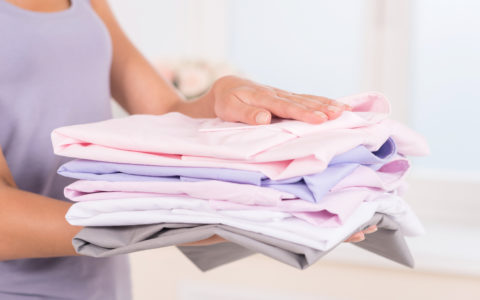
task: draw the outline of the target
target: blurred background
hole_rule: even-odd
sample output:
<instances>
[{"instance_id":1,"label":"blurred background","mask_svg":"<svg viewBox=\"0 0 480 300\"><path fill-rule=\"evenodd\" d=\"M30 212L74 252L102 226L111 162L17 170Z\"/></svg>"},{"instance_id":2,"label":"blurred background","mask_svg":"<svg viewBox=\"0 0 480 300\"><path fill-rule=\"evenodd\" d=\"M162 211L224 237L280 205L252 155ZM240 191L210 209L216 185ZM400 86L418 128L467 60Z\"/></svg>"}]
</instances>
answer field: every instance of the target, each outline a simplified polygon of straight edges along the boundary
<instances>
[{"instance_id":1,"label":"blurred background","mask_svg":"<svg viewBox=\"0 0 480 300\"><path fill-rule=\"evenodd\" d=\"M470 0L328 0L135 0L111 0L110 4L122 26L134 43L152 63L188 97L194 97L204 92L215 78L225 74L240 74L262 83L301 93L309 93L335 98L372 90L383 92L392 102L393 118L405 122L425 136L433 151L429 157L416 159L408 179L410 187L406 197L427 228L427 236L408 240L416 262L416 268L411 270L347 244L341 246L308 270L299 271L259 255L248 258L206 273L201 273L174 248L147 251L131 255L135 298L140 299L239 299L351 300L362 299L480 299L480 134L480 1ZM115 106L115 115L120 116L124 113Z\"/></svg>"}]
</instances>

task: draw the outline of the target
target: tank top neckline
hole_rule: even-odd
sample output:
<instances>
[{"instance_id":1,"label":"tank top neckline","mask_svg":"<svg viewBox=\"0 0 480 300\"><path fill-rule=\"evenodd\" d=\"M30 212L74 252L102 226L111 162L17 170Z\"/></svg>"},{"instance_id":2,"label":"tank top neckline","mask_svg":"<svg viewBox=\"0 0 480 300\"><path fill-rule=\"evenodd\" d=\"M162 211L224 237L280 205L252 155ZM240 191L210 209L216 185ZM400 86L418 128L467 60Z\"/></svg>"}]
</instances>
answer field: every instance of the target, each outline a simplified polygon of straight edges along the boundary
<instances>
[{"instance_id":1,"label":"tank top neckline","mask_svg":"<svg viewBox=\"0 0 480 300\"><path fill-rule=\"evenodd\" d=\"M42 12L34 11L22 8L9 2L4 0L0 0L0 12L7 12L13 14L20 15L37 18L43 18L58 17L69 16L76 10L78 5L77 0L69 0L70 6L64 10L49 12Z\"/></svg>"}]
</instances>

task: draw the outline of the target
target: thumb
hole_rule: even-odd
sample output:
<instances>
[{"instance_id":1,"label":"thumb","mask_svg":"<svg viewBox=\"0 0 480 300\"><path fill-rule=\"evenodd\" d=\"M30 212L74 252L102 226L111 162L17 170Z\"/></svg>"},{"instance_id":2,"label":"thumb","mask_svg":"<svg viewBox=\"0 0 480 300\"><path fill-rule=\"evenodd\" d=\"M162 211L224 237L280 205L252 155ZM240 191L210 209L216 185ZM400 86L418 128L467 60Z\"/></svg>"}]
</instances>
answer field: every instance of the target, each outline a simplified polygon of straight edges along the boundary
<instances>
[{"instance_id":1,"label":"thumb","mask_svg":"<svg viewBox=\"0 0 480 300\"><path fill-rule=\"evenodd\" d=\"M269 124L271 121L271 113L265 110L261 109L255 109L255 112L252 113L255 115L255 123L259 125L264 124Z\"/></svg>"},{"instance_id":2,"label":"thumb","mask_svg":"<svg viewBox=\"0 0 480 300\"><path fill-rule=\"evenodd\" d=\"M252 125L257 125L270 124L272 116L268 110L250 105L240 100L235 97L230 97L231 100L225 103L224 105L217 113L218 116L226 121L241 122L246 123Z\"/></svg>"}]
</instances>

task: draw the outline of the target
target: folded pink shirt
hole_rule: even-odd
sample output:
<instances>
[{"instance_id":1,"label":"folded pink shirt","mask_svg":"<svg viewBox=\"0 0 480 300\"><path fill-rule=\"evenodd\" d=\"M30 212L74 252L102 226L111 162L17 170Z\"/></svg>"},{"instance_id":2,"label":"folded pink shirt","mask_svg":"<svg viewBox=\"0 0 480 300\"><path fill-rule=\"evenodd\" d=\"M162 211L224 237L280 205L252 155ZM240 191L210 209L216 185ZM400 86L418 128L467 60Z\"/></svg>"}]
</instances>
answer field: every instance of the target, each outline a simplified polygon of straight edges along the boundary
<instances>
[{"instance_id":1,"label":"folded pink shirt","mask_svg":"<svg viewBox=\"0 0 480 300\"><path fill-rule=\"evenodd\" d=\"M387 119L390 112L388 101L381 95L376 93L370 93L345 98L340 100L354 107L353 112L346 111L337 119L320 124L314 125L292 120L280 120L268 125L255 126L221 121L220 119L193 119L178 113L170 113L162 116L140 115L94 123L64 127L52 131L52 140L55 154L72 157L113 162L170 166L186 166L219 167L259 171L273 179L282 179L320 172L325 169L332 157L364 144L370 151L375 151L391 136L397 144L398 152L405 155L422 155L428 153L428 146L422 137L399 123Z\"/></svg>"},{"instance_id":2,"label":"folded pink shirt","mask_svg":"<svg viewBox=\"0 0 480 300\"><path fill-rule=\"evenodd\" d=\"M69 185L65 188L65 196L69 199L75 201L85 201L105 199L106 196L111 197L111 195L105 195L105 192L117 192L118 198L125 198L132 197L134 193L149 193L171 195L185 195L199 199L214 200L227 200L235 202L254 205L257 204L262 205L275 206L284 199L296 199L297 197L289 193L266 187L261 187L253 185L233 183L221 181L211 180L188 182L182 182L144 181L134 182L124 181L120 182L79 180Z\"/></svg>"}]
</instances>

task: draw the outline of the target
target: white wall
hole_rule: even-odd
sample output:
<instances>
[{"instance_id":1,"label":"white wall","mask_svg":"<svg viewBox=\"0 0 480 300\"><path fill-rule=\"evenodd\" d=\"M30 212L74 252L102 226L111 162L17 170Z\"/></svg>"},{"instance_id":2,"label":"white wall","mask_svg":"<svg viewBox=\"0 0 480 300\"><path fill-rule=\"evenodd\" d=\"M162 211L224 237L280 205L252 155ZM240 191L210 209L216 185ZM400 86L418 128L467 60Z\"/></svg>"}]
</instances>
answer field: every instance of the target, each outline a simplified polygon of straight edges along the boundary
<instances>
[{"instance_id":1,"label":"white wall","mask_svg":"<svg viewBox=\"0 0 480 300\"><path fill-rule=\"evenodd\" d=\"M412 36L411 87L409 102L411 110L411 119L413 126L427 137L432 149L432 155L417 162L421 166L436 169L446 169L452 171L476 171L476 178L480 180L480 160L477 155L480 151L480 140L478 132L480 128L480 2L473 0L461 0L452 2L447 0L422 0L413 2L413 20L415 29Z\"/></svg>"},{"instance_id":2,"label":"white wall","mask_svg":"<svg viewBox=\"0 0 480 300\"><path fill-rule=\"evenodd\" d=\"M110 4L125 31L129 37L148 59L153 61L166 58L197 58L221 60L225 60L226 46L225 7L229 1L217 0L177 0L173 1L139 0L134 1L124 0L111 0Z\"/></svg>"},{"instance_id":3,"label":"white wall","mask_svg":"<svg viewBox=\"0 0 480 300\"><path fill-rule=\"evenodd\" d=\"M256 81L295 91L323 95L331 97L341 97L362 91L362 75L364 67L362 59L364 55L365 17L365 1L352 0L330 1L302 0L298 1L282 0L231 0L228 13L229 19L228 59Z\"/></svg>"}]
</instances>

